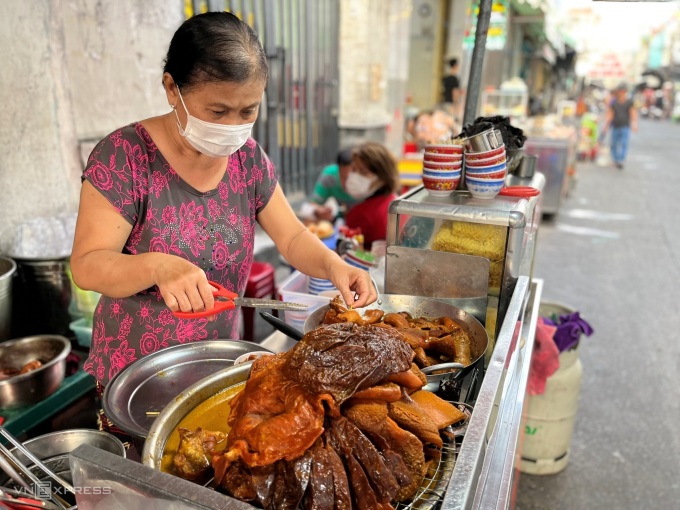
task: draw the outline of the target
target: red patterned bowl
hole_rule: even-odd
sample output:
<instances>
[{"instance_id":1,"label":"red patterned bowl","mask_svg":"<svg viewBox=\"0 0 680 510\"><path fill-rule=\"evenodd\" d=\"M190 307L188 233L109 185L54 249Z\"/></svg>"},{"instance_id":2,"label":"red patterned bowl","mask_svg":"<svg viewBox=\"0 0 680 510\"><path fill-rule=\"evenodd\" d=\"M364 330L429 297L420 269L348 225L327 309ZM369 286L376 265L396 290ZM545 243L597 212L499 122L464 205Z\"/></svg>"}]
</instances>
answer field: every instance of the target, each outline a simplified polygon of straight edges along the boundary
<instances>
[{"instance_id":1,"label":"red patterned bowl","mask_svg":"<svg viewBox=\"0 0 680 510\"><path fill-rule=\"evenodd\" d=\"M484 179L498 179L506 177L506 170L492 173L475 173L471 171L466 171L466 176L473 178Z\"/></svg>"},{"instance_id":2,"label":"red patterned bowl","mask_svg":"<svg viewBox=\"0 0 680 510\"><path fill-rule=\"evenodd\" d=\"M463 154L464 149L463 145L443 144L429 144L425 146L425 152L435 153L440 154Z\"/></svg>"},{"instance_id":3,"label":"red patterned bowl","mask_svg":"<svg viewBox=\"0 0 680 510\"><path fill-rule=\"evenodd\" d=\"M461 179L460 177L453 179L434 179L426 177L422 178L425 189L431 190L442 191L452 191L456 189Z\"/></svg>"},{"instance_id":4,"label":"red patterned bowl","mask_svg":"<svg viewBox=\"0 0 680 510\"><path fill-rule=\"evenodd\" d=\"M496 149L490 151L480 152L466 152L465 155L466 161L474 161L487 159L501 155L505 155L505 147L504 145Z\"/></svg>"},{"instance_id":5,"label":"red patterned bowl","mask_svg":"<svg viewBox=\"0 0 680 510\"><path fill-rule=\"evenodd\" d=\"M461 161L446 163L441 163L425 162L423 166L423 170L438 171L445 171L447 172L459 170L462 168L462 159Z\"/></svg>"},{"instance_id":6,"label":"red patterned bowl","mask_svg":"<svg viewBox=\"0 0 680 510\"><path fill-rule=\"evenodd\" d=\"M469 160L466 155L466 167L475 167L494 166L502 163L506 163L506 158L505 154L490 158L475 160Z\"/></svg>"},{"instance_id":7,"label":"red patterned bowl","mask_svg":"<svg viewBox=\"0 0 680 510\"><path fill-rule=\"evenodd\" d=\"M424 155L424 162L442 163L459 162L463 160L463 154L441 154L437 153L425 152Z\"/></svg>"}]
</instances>

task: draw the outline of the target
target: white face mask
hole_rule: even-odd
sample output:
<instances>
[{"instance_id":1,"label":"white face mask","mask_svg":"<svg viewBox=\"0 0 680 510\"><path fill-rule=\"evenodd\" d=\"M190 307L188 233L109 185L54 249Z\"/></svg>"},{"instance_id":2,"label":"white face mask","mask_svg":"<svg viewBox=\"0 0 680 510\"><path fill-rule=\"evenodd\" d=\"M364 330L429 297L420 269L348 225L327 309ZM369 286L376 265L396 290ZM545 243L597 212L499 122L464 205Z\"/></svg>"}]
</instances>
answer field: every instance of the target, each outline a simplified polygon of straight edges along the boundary
<instances>
[{"instance_id":1,"label":"white face mask","mask_svg":"<svg viewBox=\"0 0 680 510\"><path fill-rule=\"evenodd\" d=\"M360 200L366 198L372 194L374 190L374 184L377 180L377 176L369 177L363 175L357 172L350 172L345 183L345 189L348 194L355 199Z\"/></svg>"},{"instance_id":2,"label":"white face mask","mask_svg":"<svg viewBox=\"0 0 680 510\"><path fill-rule=\"evenodd\" d=\"M242 147L246 142L250 136L254 123L235 125L225 125L206 122L190 115L181 95L178 90L180 99L187 114L187 119L186 128L182 128L176 109L175 111L179 131L195 149L204 154L213 157L228 157Z\"/></svg>"}]
</instances>

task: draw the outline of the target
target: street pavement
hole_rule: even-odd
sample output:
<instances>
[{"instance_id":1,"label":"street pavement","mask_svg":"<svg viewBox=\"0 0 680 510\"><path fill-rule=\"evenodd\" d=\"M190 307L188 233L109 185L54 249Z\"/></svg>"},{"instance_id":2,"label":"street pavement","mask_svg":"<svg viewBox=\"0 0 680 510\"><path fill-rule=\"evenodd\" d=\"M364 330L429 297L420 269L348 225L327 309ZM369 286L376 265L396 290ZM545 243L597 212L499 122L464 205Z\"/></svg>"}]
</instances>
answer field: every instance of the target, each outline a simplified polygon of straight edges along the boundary
<instances>
[{"instance_id":1,"label":"street pavement","mask_svg":"<svg viewBox=\"0 0 680 510\"><path fill-rule=\"evenodd\" d=\"M649 509L653 510L680 509L680 196L680 127L665 121L641 120L639 133L633 134L628 158L624 170L587 163L578 164L575 185L553 220L541 222L533 276L544 279L544 300L565 302L580 311L596 332L590 337L582 339L579 351L584 373L569 465L560 474L541 476L521 474L516 509L521 510Z\"/></svg>"}]
</instances>

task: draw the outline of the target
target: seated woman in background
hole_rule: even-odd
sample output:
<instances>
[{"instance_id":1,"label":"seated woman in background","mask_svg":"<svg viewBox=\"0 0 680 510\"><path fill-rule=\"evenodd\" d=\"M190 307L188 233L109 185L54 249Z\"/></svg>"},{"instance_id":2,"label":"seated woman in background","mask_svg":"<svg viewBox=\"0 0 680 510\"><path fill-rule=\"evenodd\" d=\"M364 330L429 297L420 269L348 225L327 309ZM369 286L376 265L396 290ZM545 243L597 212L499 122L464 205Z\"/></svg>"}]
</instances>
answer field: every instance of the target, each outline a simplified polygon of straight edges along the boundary
<instances>
[{"instance_id":1,"label":"seated woman in background","mask_svg":"<svg viewBox=\"0 0 680 510\"><path fill-rule=\"evenodd\" d=\"M389 204L396 198L396 194L399 184L399 175L396 161L388 149L379 143L367 142L360 145L353 150L352 167L344 185L345 191L359 202L350 209L346 215L345 220L346 225L351 228L360 228L364 237L364 248L369 251L374 240L386 240L388 212Z\"/></svg>"},{"instance_id":2,"label":"seated woman in background","mask_svg":"<svg viewBox=\"0 0 680 510\"><path fill-rule=\"evenodd\" d=\"M323 169L316 182L313 194L309 197L308 202L303 208L301 212L301 216L306 216L305 212L309 210L313 215L315 220L321 220L334 221L337 213L338 216L343 216L346 211L357 202L345 191L344 186L352 164L352 148L342 149L338 154L336 164L330 165ZM339 210L327 204L330 199L334 199L339 207Z\"/></svg>"}]
</instances>

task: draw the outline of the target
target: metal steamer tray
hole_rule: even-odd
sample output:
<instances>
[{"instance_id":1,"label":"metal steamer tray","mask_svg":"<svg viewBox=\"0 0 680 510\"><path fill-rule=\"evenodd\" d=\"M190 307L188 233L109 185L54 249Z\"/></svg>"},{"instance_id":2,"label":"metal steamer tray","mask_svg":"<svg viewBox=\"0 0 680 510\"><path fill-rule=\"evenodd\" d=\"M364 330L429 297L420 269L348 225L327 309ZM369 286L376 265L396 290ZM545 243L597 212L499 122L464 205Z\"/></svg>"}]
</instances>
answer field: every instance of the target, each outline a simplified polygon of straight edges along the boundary
<instances>
[{"instance_id":1,"label":"metal steamer tray","mask_svg":"<svg viewBox=\"0 0 680 510\"><path fill-rule=\"evenodd\" d=\"M244 383L248 378L252 361L222 370L198 382L181 393L162 411L150 429L144 445L141 460L144 465L160 470L166 441L182 420L186 416L195 408L209 398L236 385ZM400 510L413 509L431 510L438 507L445 493L455 465L457 454L471 416L472 407L466 404L451 402L467 415L462 423L455 424L441 431L444 443L440 458L433 461L415 498L410 503L400 503L395 507ZM209 482L206 489L197 487L197 491L214 489ZM232 499L225 495L226 500Z\"/></svg>"},{"instance_id":2,"label":"metal steamer tray","mask_svg":"<svg viewBox=\"0 0 680 510\"><path fill-rule=\"evenodd\" d=\"M137 361L116 375L105 388L102 404L106 415L116 426L137 437L144 438L156 419L168 405L188 388L197 382L233 365L235 359L244 354L259 351L269 351L257 343L235 340L209 340L174 346L151 354Z\"/></svg>"}]
</instances>

